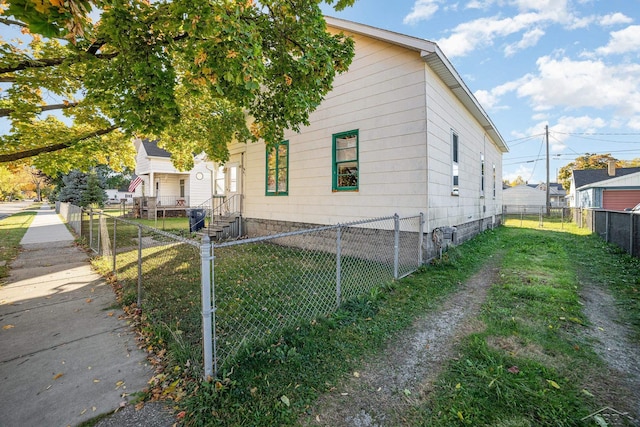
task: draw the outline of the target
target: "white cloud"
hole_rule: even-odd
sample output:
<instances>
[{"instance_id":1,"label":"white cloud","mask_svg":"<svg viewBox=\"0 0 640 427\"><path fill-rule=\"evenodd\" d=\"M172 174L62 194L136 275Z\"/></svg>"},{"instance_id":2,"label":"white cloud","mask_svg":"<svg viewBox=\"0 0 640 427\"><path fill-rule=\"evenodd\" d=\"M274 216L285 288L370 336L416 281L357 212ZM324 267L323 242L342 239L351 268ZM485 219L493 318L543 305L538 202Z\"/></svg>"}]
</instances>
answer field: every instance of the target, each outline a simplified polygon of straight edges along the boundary
<instances>
[{"instance_id":1,"label":"white cloud","mask_svg":"<svg viewBox=\"0 0 640 427\"><path fill-rule=\"evenodd\" d=\"M610 38L609 43L605 46L597 49L596 53L604 55L617 54L623 54L629 52L640 52L640 25L632 25L622 30L613 32L610 33Z\"/></svg>"},{"instance_id":2,"label":"white cloud","mask_svg":"<svg viewBox=\"0 0 640 427\"><path fill-rule=\"evenodd\" d=\"M519 97L529 97L535 111L543 111L552 107L563 107L573 109L583 107L615 109L617 114L624 116L629 116L640 113L640 64L623 64L615 65L593 60L575 61L568 58L556 59L547 56L537 59L538 75L525 77L523 83L517 87L516 92Z\"/></svg>"},{"instance_id":3,"label":"white cloud","mask_svg":"<svg viewBox=\"0 0 640 427\"><path fill-rule=\"evenodd\" d=\"M439 9L439 3L441 3L441 0L416 0L413 7L411 12L406 16L404 17L403 22L405 24L414 24L421 21L430 19Z\"/></svg>"},{"instance_id":4,"label":"white cloud","mask_svg":"<svg viewBox=\"0 0 640 427\"><path fill-rule=\"evenodd\" d=\"M524 33L520 41L508 45L505 50L505 54L509 56L520 50L535 45L544 34L544 28L551 25L559 25L568 30L584 29L595 22L601 25L614 25L632 22L631 18L621 13L615 13L599 16L595 15L587 16L580 16L573 11L572 4L567 0L504 0L496 2L500 6L500 15L485 17L461 23L452 29L449 36L437 41L448 57L464 56L480 47L491 46L496 39L503 38L522 32ZM417 0L412 13L405 18L405 23L414 23L421 19L429 19L438 8L439 0ZM634 46L633 41L640 44L638 34L630 31L626 33L612 33L612 37L617 34L612 42L624 42L626 46ZM466 4L466 9L486 9L491 6L495 6L496 0L471 0ZM509 11L505 6L511 6L518 10L512 16L504 16Z\"/></svg>"},{"instance_id":5,"label":"white cloud","mask_svg":"<svg viewBox=\"0 0 640 427\"><path fill-rule=\"evenodd\" d=\"M633 19L623 14L618 12L612 14L601 16L598 23L602 26L609 26L621 24L630 24L633 20Z\"/></svg>"},{"instance_id":6,"label":"white cloud","mask_svg":"<svg viewBox=\"0 0 640 427\"><path fill-rule=\"evenodd\" d=\"M640 115L637 116L633 117L632 117L627 124L628 127L633 129L640 130Z\"/></svg>"},{"instance_id":7,"label":"white cloud","mask_svg":"<svg viewBox=\"0 0 640 427\"><path fill-rule=\"evenodd\" d=\"M527 166L520 164L517 169L512 172L504 172L502 178L503 180L507 180L511 182L515 181L519 177L524 178L522 179L527 180L532 177L534 170L532 167Z\"/></svg>"},{"instance_id":8,"label":"white cloud","mask_svg":"<svg viewBox=\"0 0 640 427\"><path fill-rule=\"evenodd\" d=\"M532 29L534 30L527 31L519 42L509 45L505 49L505 56L509 57L521 50L531 47L535 46L541 38L545 33L543 29L537 28Z\"/></svg>"}]
</instances>

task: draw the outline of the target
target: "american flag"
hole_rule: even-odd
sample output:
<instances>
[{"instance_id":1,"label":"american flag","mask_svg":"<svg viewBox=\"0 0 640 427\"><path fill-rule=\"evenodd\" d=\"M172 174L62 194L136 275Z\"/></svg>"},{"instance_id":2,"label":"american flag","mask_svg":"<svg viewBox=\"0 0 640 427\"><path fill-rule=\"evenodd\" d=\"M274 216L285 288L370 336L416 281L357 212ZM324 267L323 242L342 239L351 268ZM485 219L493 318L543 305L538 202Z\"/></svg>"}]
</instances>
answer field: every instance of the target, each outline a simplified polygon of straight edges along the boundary
<instances>
[{"instance_id":1,"label":"american flag","mask_svg":"<svg viewBox=\"0 0 640 427\"><path fill-rule=\"evenodd\" d=\"M128 188L128 192L134 192L135 190L142 181L141 177L140 176L136 176L131 182Z\"/></svg>"}]
</instances>

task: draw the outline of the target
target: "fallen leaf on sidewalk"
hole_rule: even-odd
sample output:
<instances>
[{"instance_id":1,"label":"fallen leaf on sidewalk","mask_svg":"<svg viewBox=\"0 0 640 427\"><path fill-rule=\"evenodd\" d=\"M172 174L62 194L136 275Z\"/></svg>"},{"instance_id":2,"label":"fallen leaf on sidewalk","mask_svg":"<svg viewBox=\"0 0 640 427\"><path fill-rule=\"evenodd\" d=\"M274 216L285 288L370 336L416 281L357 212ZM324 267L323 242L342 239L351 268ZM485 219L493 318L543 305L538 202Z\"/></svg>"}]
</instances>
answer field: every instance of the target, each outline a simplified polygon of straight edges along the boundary
<instances>
[{"instance_id":1,"label":"fallen leaf on sidewalk","mask_svg":"<svg viewBox=\"0 0 640 427\"><path fill-rule=\"evenodd\" d=\"M116 389L120 388L124 383L124 381L118 381L116 384Z\"/></svg>"},{"instance_id":2,"label":"fallen leaf on sidewalk","mask_svg":"<svg viewBox=\"0 0 640 427\"><path fill-rule=\"evenodd\" d=\"M91 303L92 301L92 299L91 298L87 298L86 301L87 303Z\"/></svg>"},{"instance_id":3,"label":"fallen leaf on sidewalk","mask_svg":"<svg viewBox=\"0 0 640 427\"><path fill-rule=\"evenodd\" d=\"M16 327L13 325L10 324L3 326L3 328L1 329L6 330Z\"/></svg>"},{"instance_id":4,"label":"fallen leaf on sidewalk","mask_svg":"<svg viewBox=\"0 0 640 427\"><path fill-rule=\"evenodd\" d=\"M53 380L57 380L58 379L64 375L64 373L60 373L56 374L53 378Z\"/></svg>"},{"instance_id":5,"label":"fallen leaf on sidewalk","mask_svg":"<svg viewBox=\"0 0 640 427\"><path fill-rule=\"evenodd\" d=\"M109 317L112 317L114 314L115 313L111 312L107 314Z\"/></svg>"}]
</instances>

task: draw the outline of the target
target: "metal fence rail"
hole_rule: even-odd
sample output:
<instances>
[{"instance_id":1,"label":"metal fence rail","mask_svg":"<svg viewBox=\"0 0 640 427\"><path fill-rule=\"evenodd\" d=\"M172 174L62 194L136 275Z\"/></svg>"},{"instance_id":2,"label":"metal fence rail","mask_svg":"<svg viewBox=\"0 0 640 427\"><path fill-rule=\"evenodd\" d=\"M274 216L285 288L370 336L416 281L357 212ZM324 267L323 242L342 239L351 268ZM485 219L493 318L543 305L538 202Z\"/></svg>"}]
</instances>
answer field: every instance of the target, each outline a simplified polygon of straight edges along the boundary
<instances>
[{"instance_id":1,"label":"metal fence rail","mask_svg":"<svg viewBox=\"0 0 640 427\"><path fill-rule=\"evenodd\" d=\"M396 216L214 244L206 236L201 241L169 233L97 211L85 210L64 203L57 206L59 212L67 221L79 224L78 229L90 248L99 256L104 271L111 271L121 288L125 305L136 303L150 320L193 347L203 346L204 377L216 375L222 367L232 362L242 348L259 346L273 339L285 330L335 311L341 304L367 294L374 288L412 273L422 265L423 228L424 222L422 215L404 218Z\"/></svg>"},{"instance_id":2,"label":"metal fence rail","mask_svg":"<svg viewBox=\"0 0 640 427\"><path fill-rule=\"evenodd\" d=\"M517 206L505 206L503 208L503 220L509 219L522 221L526 219L530 220L534 218L539 221L539 226L544 228L544 223L550 221L557 222L559 218L561 223L570 222L581 228L586 228L598 235L607 242L615 244L633 256L640 258L640 212L615 211L593 208L550 208L548 213L545 207Z\"/></svg>"}]
</instances>

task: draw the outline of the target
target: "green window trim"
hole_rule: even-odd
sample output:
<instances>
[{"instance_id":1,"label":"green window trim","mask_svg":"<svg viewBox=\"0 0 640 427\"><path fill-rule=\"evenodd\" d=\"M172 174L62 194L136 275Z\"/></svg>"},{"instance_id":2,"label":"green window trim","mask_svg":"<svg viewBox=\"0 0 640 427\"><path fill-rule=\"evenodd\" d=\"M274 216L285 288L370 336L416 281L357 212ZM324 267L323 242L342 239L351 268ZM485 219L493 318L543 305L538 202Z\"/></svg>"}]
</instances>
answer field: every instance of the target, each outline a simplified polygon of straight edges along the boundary
<instances>
[{"instance_id":1,"label":"green window trim","mask_svg":"<svg viewBox=\"0 0 640 427\"><path fill-rule=\"evenodd\" d=\"M272 145L266 147L265 189L265 196L284 196L288 195L289 171L289 141L285 141Z\"/></svg>"},{"instance_id":2,"label":"green window trim","mask_svg":"<svg viewBox=\"0 0 640 427\"><path fill-rule=\"evenodd\" d=\"M359 130L352 130L347 132L337 133L332 135L332 187L333 192L342 191L358 191L359 185Z\"/></svg>"}]
</instances>

